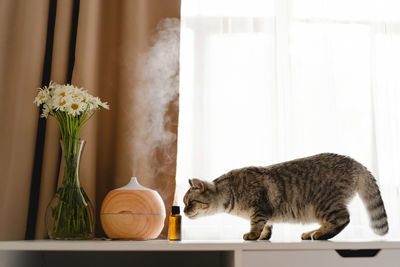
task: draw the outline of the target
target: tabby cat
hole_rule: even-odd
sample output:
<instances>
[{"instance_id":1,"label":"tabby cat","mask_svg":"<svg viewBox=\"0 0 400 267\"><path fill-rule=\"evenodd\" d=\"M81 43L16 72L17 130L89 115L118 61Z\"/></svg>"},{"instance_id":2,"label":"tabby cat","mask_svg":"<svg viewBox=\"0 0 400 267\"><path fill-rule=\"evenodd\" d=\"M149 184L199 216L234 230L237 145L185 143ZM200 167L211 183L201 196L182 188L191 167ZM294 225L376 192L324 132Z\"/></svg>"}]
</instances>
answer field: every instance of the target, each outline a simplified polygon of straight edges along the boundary
<instances>
[{"instance_id":1,"label":"tabby cat","mask_svg":"<svg viewBox=\"0 0 400 267\"><path fill-rule=\"evenodd\" d=\"M330 153L325 153L290 161L265 167L247 167L230 171L211 182L194 179L189 180L190 188L184 196L184 214L191 219L223 212L250 219L251 228L249 232L243 235L244 240L269 240L272 233L272 222L284 222L307 223L316 222L320 223L320 228L300 235L302 240L324 240L332 238L345 228L350 221L347 206L349 202L357 192L365 205L370 218L370 224L376 234L383 235L388 232L387 216L378 186L372 174L362 165L349 157Z\"/></svg>"}]
</instances>

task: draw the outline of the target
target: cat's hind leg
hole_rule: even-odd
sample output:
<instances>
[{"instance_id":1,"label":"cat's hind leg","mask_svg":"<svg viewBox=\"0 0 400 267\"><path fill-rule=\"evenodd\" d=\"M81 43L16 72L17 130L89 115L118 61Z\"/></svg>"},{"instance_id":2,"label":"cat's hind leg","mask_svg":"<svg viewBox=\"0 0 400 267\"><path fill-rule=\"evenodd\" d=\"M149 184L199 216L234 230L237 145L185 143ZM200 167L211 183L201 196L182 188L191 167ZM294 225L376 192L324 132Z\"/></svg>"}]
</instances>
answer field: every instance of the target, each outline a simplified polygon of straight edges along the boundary
<instances>
[{"instance_id":1,"label":"cat's hind leg","mask_svg":"<svg viewBox=\"0 0 400 267\"><path fill-rule=\"evenodd\" d=\"M325 217L324 221L319 229L302 234L301 239L304 240L326 240L331 238L335 236L345 228L348 224L350 222L349 215L347 208L339 208L341 209L336 209L329 212Z\"/></svg>"},{"instance_id":2,"label":"cat's hind leg","mask_svg":"<svg viewBox=\"0 0 400 267\"><path fill-rule=\"evenodd\" d=\"M270 239L272 234L272 230L273 226L271 225L267 225L267 223L264 227L264 228L259 238L259 240L268 240Z\"/></svg>"}]
</instances>

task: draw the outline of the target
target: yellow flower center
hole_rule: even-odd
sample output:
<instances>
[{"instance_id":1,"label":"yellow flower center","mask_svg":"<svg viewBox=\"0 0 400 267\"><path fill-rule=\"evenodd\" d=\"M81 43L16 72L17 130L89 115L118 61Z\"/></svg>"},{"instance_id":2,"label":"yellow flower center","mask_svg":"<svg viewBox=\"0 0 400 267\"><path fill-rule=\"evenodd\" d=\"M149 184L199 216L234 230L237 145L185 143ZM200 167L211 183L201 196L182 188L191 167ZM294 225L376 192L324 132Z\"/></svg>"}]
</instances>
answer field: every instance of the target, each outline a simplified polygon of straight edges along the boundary
<instances>
[{"instance_id":1,"label":"yellow flower center","mask_svg":"<svg viewBox=\"0 0 400 267\"><path fill-rule=\"evenodd\" d=\"M79 106L79 105L75 103L74 102L71 106L72 109L77 110Z\"/></svg>"},{"instance_id":2,"label":"yellow flower center","mask_svg":"<svg viewBox=\"0 0 400 267\"><path fill-rule=\"evenodd\" d=\"M65 95L65 92L61 92L59 95L62 97L66 96Z\"/></svg>"},{"instance_id":3,"label":"yellow flower center","mask_svg":"<svg viewBox=\"0 0 400 267\"><path fill-rule=\"evenodd\" d=\"M59 101L59 106L62 106L66 104L66 101L64 100L60 102Z\"/></svg>"},{"instance_id":4,"label":"yellow flower center","mask_svg":"<svg viewBox=\"0 0 400 267\"><path fill-rule=\"evenodd\" d=\"M43 95L38 98L41 100L45 98L46 97Z\"/></svg>"}]
</instances>

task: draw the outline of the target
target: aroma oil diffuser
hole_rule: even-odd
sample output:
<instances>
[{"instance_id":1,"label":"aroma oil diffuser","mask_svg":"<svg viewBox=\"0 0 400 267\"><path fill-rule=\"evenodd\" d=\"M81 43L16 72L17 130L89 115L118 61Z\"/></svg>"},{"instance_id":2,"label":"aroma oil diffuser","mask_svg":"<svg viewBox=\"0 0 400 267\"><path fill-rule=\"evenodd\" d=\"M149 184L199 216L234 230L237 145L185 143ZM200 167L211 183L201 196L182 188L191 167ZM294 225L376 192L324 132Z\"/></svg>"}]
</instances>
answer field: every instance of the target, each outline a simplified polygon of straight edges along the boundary
<instances>
[{"instance_id":1,"label":"aroma oil diffuser","mask_svg":"<svg viewBox=\"0 0 400 267\"><path fill-rule=\"evenodd\" d=\"M157 238L164 226L165 212L165 207L163 201L157 192L139 184L136 177L132 177L129 184L123 187L110 191L106 196L102 204L100 217L102 226L107 236L113 239L122 239L145 240Z\"/></svg>"}]
</instances>

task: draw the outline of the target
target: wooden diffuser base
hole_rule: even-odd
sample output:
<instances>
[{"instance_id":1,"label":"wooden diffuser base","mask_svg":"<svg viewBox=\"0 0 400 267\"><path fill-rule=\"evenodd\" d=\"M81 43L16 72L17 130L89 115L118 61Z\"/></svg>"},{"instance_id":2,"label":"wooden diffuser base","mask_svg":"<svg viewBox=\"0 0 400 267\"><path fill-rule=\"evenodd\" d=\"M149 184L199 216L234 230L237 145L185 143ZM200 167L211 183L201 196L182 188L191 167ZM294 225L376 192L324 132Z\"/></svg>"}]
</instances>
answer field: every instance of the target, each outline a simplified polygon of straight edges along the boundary
<instances>
[{"instance_id":1,"label":"wooden diffuser base","mask_svg":"<svg viewBox=\"0 0 400 267\"><path fill-rule=\"evenodd\" d=\"M136 178L132 178L130 183L124 187L110 191L104 199L102 204L100 218L103 229L108 237L114 239L148 240L157 238L163 229L165 216L165 206L159 194L155 191L141 186L137 182Z\"/></svg>"}]
</instances>

